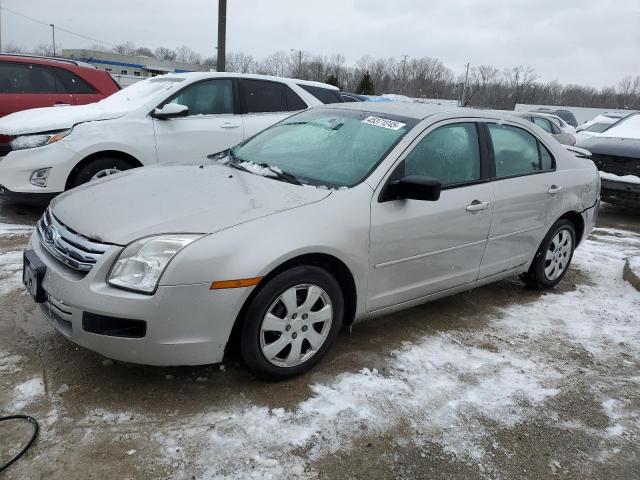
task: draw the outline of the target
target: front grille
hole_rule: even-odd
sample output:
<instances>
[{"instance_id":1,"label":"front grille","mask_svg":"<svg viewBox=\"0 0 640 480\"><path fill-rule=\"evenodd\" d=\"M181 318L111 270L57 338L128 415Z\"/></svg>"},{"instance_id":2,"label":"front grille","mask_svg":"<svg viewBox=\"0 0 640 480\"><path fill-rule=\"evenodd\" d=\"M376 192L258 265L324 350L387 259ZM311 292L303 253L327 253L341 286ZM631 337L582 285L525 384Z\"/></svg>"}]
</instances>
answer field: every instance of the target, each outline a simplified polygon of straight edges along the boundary
<instances>
[{"instance_id":1,"label":"front grille","mask_svg":"<svg viewBox=\"0 0 640 480\"><path fill-rule=\"evenodd\" d=\"M44 214L37 224L37 229L40 239L42 247L50 254L59 261L68 267L84 273L89 272L96 263L110 246L109 244L97 242L79 234L66 226L55 217L48 207Z\"/></svg>"}]
</instances>

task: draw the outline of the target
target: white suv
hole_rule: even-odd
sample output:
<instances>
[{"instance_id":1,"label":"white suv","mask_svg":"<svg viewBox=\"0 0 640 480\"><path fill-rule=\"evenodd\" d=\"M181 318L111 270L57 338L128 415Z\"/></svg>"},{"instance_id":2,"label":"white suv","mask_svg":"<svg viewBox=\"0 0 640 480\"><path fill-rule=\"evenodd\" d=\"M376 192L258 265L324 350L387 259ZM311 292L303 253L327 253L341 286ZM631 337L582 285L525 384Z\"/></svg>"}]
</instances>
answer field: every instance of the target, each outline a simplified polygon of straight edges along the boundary
<instances>
[{"instance_id":1,"label":"white suv","mask_svg":"<svg viewBox=\"0 0 640 480\"><path fill-rule=\"evenodd\" d=\"M318 104L342 102L337 87L321 83L257 75L225 73L185 73L161 76L139 82L97 103L89 105L42 108L19 112L0 119L0 135L12 136L10 152L0 159L0 197L21 203L43 204L59 193L94 179L134 167L175 162L189 162L233 146L295 112Z\"/></svg>"}]
</instances>

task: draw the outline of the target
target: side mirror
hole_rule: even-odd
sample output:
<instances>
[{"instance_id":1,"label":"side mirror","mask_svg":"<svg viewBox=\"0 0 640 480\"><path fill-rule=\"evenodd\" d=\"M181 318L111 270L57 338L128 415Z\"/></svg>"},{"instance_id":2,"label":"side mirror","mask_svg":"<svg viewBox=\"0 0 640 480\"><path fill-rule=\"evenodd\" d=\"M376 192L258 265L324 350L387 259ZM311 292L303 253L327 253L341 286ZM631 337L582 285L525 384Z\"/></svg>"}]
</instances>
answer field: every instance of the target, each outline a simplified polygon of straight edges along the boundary
<instances>
[{"instance_id":1,"label":"side mirror","mask_svg":"<svg viewBox=\"0 0 640 480\"><path fill-rule=\"evenodd\" d=\"M167 119L187 116L189 112L189 108L184 105L172 103L167 103L161 108L157 108L153 111L152 116L158 119Z\"/></svg>"},{"instance_id":2,"label":"side mirror","mask_svg":"<svg viewBox=\"0 0 640 480\"><path fill-rule=\"evenodd\" d=\"M439 180L429 177L414 175L409 175L391 183L391 188L397 199L409 199L425 201L439 201L442 185Z\"/></svg>"}]
</instances>

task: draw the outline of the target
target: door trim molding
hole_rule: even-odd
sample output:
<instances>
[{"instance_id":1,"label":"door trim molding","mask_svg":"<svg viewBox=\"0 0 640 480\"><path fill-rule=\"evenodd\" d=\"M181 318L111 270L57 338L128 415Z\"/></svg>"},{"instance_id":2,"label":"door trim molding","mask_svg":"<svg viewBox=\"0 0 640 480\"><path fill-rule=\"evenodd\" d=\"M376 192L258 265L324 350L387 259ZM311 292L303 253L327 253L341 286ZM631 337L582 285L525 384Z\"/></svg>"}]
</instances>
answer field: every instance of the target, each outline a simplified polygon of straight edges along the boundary
<instances>
[{"instance_id":1,"label":"door trim molding","mask_svg":"<svg viewBox=\"0 0 640 480\"><path fill-rule=\"evenodd\" d=\"M374 269L376 269L420 259L436 255L453 251L458 249L465 248L482 244L486 243L488 239L484 239L477 241L443 249L431 252L416 255L399 259L384 262L374 265Z\"/></svg>"}]
</instances>

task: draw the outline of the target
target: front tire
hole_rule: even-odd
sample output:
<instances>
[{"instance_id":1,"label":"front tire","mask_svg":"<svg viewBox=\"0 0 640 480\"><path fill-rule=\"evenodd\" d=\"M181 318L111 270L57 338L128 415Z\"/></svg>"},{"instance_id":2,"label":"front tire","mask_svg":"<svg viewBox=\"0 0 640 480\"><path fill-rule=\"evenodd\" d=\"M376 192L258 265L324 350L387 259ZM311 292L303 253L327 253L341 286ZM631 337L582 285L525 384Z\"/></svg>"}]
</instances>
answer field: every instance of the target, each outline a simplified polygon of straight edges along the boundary
<instances>
[{"instance_id":1,"label":"front tire","mask_svg":"<svg viewBox=\"0 0 640 480\"><path fill-rule=\"evenodd\" d=\"M556 222L549 231L543 240L535 256L529 271L520 276L521 280L529 287L542 290L553 288L562 280L566 273L572 258L576 243L576 235L573 223L565 219L561 219Z\"/></svg>"},{"instance_id":2,"label":"front tire","mask_svg":"<svg viewBox=\"0 0 640 480\"><path fill-rule=\"evenodd\" d=\"M82 167L75 176L72 182L71 188L73 188L88 182L108 176L132 168L130 163L120 158L110 157L98 157Z\"/></svg>"},{"instance_id":3,"label":"front tire","mask_svg":"<svg viewBox=\"0 0 640 480\"><path fill-rule=\"evenodd\" d=\"M307 371L322 358L334 342L342 324L344 311L344 301L343 294L337 281L332 275L323 269L315 266L299 266L283 272L271 279L259 292L251 302L244 319L241 335L241 354L248 368L259 378L266 380L280 380L292 377Z\"/></svg>"}]
</instances>

